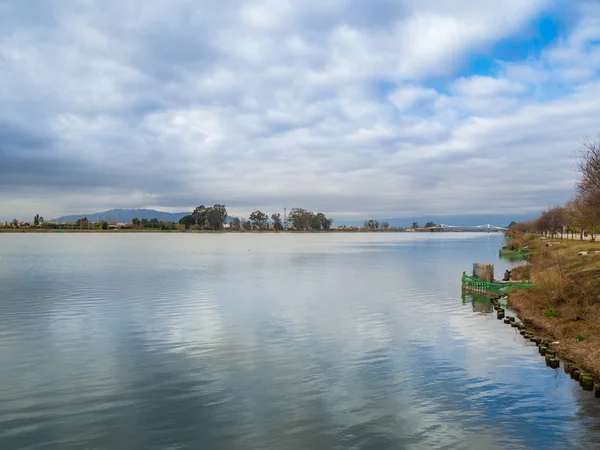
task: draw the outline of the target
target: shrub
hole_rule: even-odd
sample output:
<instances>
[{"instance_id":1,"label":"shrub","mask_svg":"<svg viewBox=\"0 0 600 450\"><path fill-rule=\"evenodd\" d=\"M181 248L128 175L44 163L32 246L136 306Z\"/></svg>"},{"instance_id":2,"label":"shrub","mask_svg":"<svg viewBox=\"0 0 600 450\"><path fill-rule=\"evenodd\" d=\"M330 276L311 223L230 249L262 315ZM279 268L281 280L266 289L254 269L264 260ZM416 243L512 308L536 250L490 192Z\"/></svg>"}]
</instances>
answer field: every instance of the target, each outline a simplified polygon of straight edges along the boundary
<instances>
[{"instance_id":1,"label":"shrub","mask_svg":"<svg viewBox=\"0 0 600 450\"><path fill-rule=\"evenodd\" d=\"M545 312L545 316L548 318L558 318L563 316L562 312L561 312L555 308L550 308Z\"/></svg>"}]
</instances>

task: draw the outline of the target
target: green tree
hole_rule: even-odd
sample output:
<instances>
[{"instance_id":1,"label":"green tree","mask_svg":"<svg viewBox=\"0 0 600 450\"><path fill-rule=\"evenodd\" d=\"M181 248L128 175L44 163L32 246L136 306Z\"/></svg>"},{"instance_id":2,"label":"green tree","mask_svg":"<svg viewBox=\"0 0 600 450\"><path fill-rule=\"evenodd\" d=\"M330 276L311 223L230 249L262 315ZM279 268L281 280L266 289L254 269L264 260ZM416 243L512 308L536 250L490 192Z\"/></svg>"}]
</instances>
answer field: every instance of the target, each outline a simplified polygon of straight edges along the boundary
<instances>
[{"instance_id":1,"label":"green tree","mask_svg":"<svg viewBox=\"0 0 600 450\"><path fill-rule=\"evenodd\" d=\"M19 222L16 218L11 221L13 222L11 222L13 227L18 227L19 223Z\"/></svg>"},{"instance_id":2,"label":"green tree","mask_svg":"<svg viewBox=\"0 0 600 450\"><path fill-rule=\"evenodd\" d=\"M215 204L213 207L206 209L206 220L210 228L214 230L222 230L227 217L227 211L225 205Z\"/></svg>"},{"instance_id":3,"label":"green tree","mask_svg":"<svg viewBox=\"0 0 600 450\"><path fill-rule=\"evenodd\" d=\"M107 221L103 221L102 224L102 229L104 230L108 230L108 227L109 225Z\"/></svg>"},{"instance_id":4,"label":"green tree","mask_svg":"<svg viewBox=\"0 0 600 450\"><path fill-rule=\"evenodd\" d=\"M84 218L81 218L76 221L76 225L81 229L82 228L88 228L89 224L89 221L87 217L82 217Z\"/></svg>"},{"instance_id":5,"label":"green tree","mask_svg":"<svg viewBox=\"0 0 600 450\"><path fill-rule=\"evenodd\" d=\"M251 230L252 228L252 223L248 220L245 218L241 218L241 225L243 229L247 230Z\"/></svg>"},{"instance_id":6,"label":"green tree","mask_svg":"<svg viewBox=\"0 0 600 450\"><path fill-rule=\"evenodd\" d=\"M240 229L241 227L241 221L239 217L233 217L231 220L231 228L236 229Z\"/></svg>"},{"instance_id":7,"label":"green tree","mask_svg":"<svg viewBox=\"0 0 600 450\"><path fill-rule=\"evenodd\" d=\"M311 228L314 230L329 230L334 220L327 218L325 214L321 213L313 214L311 212Z\"/></svg>"},{"instance_id":8,"label":"green tree","mask_svg":"<svg viewBox=\"0 0 600 450\"><path fill-rule=\"evenodd\" d=\"M273 222L273 228L277 231L279 231L283 229L282 221L281 217L282 216L278 213L270 215Z\"/></svg>"},{"instance_id":9,"label":"green tree","mask_svg":"<svg viewBox=\"0 0 600 450\"><path fill-rule=\"evenodd\" d=\"M379 221L372 219L371 220L365 221L364 224L364 228L370 230L375 230L379 228Z\"/></svg>"},{"instance_id":10,"label":"green tree","mask_svg":"<svg viewBox=\"0 0 600 450\"><path fill-rule=\"evenodd\" d=\"M389 230L390 226L388 222L383 222L381 225L382 229L385 230Z\"/></svg>"},{"instance_id":11,"label":"green tree","mask_svg":"<svg viewBox=\"0 0 600 450\"><path fill-rule=\"evenodd\" d=\"M201 206L196 207L192 214L192 217L193 215L195 221L195 225L202 227L206 224L207 220L207 208L203 205L199 205Z\"/></svg>"},{"instance_id":12,"label":"green tree","mask_svg":"<svg viewBox=\"0 0 600 450\"><path fill-rule=\"evenodd\" d=\"M190 227L195 225L195 220L193 216L191 215L186 215L180 219L178 223L181 225L184 225L186 229L189 229Z\"/></svg>"},{"instance_id":13,"label":"green tree","mask_svg":"<svg viewBox=\"0 0 600 450\"><path fill-rule=\"evenodd\" d=\"M249 217L250 220L253 224L256 227L260 230L267 229L268 227L268 215L258 210L253 212L252 212Z\"/></svg>"},{"instance_id":14,"label":"green tree","mask_svg":"<svg viewBox=\"0 0 600 450\"><path fill-rule=\"evenodd\" d=\"M419 222L413 222L411 227L413 230L416 229L420 228L419 224L417 223Z\"/></svg>"},{"instance_id":15,"label":"green tree","mask_svg":"<svg viewBox=\"0 0 600 450\"><path fill-rule=\"evenodd\" d=\"M141 224L141 223L140 219L136 217L132 219L132 225L136 227L140 226Z\"/></svg>"},{"instance_id":16,"label":"green tree","mask_svg":"<svg viewBox=\"0 0 600 450\"><path fill-rule=\"evenodd\" d=\"M34 216L34 224L35 226L39 226L40 222L40 218L39 214L36 214L35 218Z\"/></svg>"},{"instance_id":17,"label":"green tree","mask_svg":"<svg viewBox=\"0 0 600 450\"><path fill-rule=\"evenodd\" d=\"M292 208L288 216L288 219L292 224L295 230L302 231L307 231L311 228L312 217L313 213L302 208Z\"/></svg>"}]
</instances>

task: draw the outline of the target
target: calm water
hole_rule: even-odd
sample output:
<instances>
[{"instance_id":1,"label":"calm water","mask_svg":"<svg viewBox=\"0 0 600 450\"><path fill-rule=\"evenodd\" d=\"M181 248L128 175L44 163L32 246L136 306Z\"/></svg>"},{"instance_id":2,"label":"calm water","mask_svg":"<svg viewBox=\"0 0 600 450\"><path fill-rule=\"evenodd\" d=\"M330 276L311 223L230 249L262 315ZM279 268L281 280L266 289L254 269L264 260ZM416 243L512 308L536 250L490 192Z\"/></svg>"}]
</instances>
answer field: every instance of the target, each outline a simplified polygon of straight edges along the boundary
<instances>
[{"instance_id":1,"label":"calm water","mask_svg":"<svg viewBox=\"0 0 600 450\"><path fill-rule=\"evenodd\" d=\"M475 262L495 262L500 276L506 266L496 256L503 237L483 234L386 234L256 235L225 234L0 235L0 449L90 448L99 449L170 448L225 449L598 448L600 441L600 402L558 370L548 369L534 347L486 311L485 305L461 299L460 275Z\"/></svg>"}]
</instances>

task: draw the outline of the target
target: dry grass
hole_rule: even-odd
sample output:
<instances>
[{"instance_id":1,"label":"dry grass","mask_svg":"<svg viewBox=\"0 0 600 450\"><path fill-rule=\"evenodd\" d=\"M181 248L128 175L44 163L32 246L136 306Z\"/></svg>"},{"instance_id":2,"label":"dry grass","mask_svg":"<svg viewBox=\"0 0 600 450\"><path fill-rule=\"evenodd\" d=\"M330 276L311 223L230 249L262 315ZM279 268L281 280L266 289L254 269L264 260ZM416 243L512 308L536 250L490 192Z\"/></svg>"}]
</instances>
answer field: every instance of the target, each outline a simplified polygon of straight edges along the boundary
<instances>
[{"instance_id":1,"label":"dry grass","mask_svg":"<svg viewBox=\"0 0 600 450\"><path fill-rule=\"evenodd\" d=\"M521 319L540 334L560 343L556 347L557 355L574 363L600 377L600 254L591 253L585 256L578 256L578 252L593 249L600 251L600 244L589 242L565 241L561 244L545 248L543 241L537 241L532 247L536 250L528 265L515 270L515 278L528 278L540 286L534 289L516 291L510 294L509 304L511 308L518 312Z\"/></svg>"}]
</instances>

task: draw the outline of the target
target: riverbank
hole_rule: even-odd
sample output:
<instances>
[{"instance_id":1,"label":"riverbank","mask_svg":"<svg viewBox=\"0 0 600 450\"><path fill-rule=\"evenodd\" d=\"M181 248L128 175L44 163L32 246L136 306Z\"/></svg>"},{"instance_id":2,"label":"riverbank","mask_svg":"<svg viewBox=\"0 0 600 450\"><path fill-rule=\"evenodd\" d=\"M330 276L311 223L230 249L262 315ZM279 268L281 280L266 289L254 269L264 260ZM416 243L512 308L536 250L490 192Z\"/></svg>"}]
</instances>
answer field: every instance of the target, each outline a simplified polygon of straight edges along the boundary
<instances>
[{"instance_id":1,"label":"riverbank","mask_svg":"<svg viewBox=\"0 0 600 450\"><path fill-rule=\"evenodd\" d=\"M508 306L517 313L522 321L538 335L558 344L552 345L558 357L600 377L600 243L552 239L553 243L536 239L524 239L524 243L534 250L528 258L529 264L513 269L513 278L528 279L539 287L525 290L516 290L510 293Z\"/></svg>"}]
</instances>

